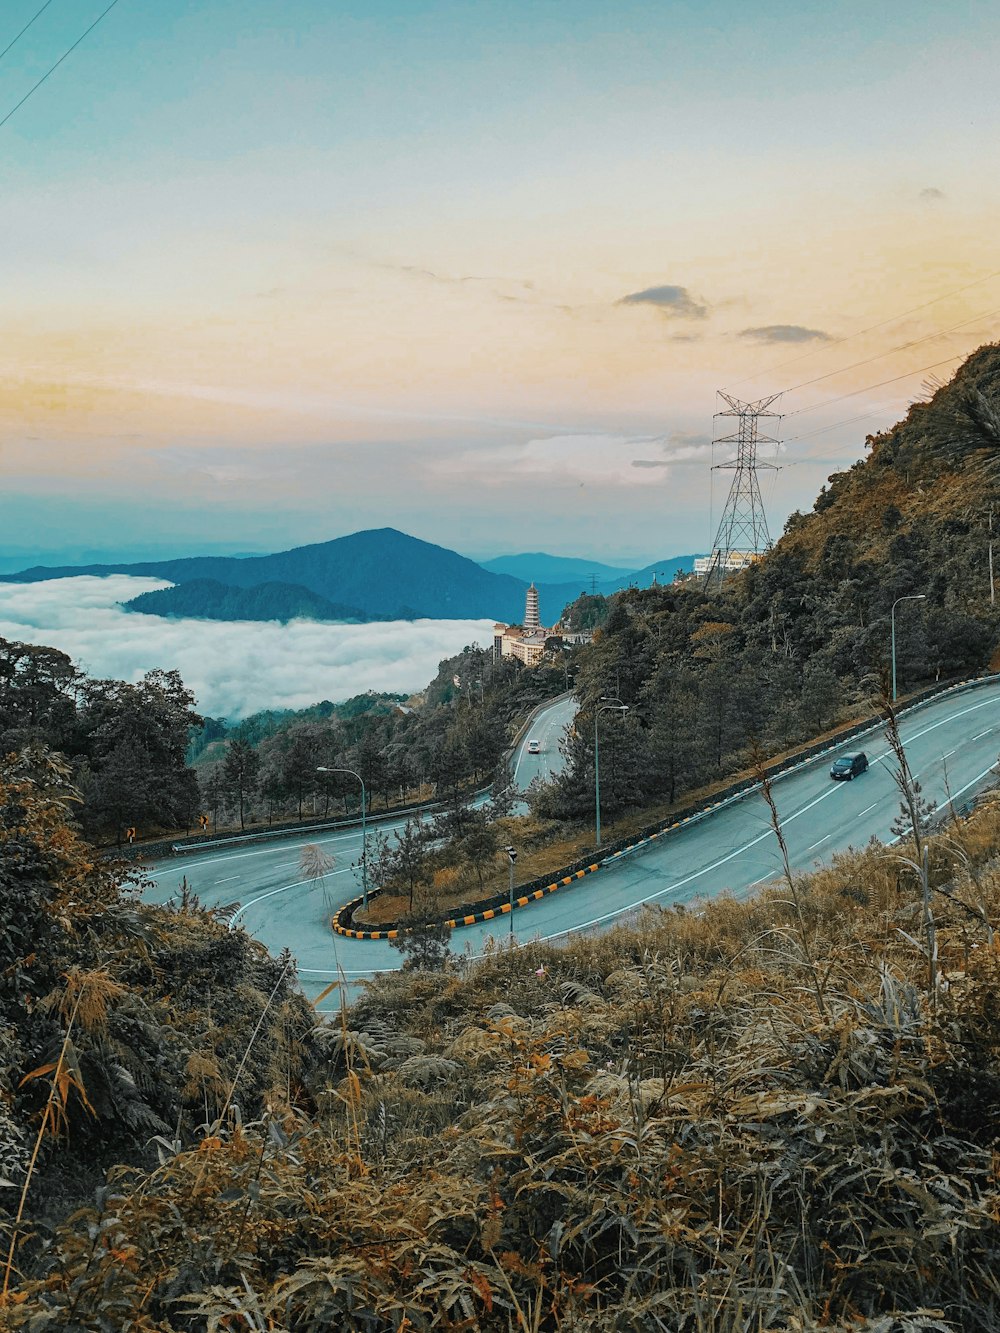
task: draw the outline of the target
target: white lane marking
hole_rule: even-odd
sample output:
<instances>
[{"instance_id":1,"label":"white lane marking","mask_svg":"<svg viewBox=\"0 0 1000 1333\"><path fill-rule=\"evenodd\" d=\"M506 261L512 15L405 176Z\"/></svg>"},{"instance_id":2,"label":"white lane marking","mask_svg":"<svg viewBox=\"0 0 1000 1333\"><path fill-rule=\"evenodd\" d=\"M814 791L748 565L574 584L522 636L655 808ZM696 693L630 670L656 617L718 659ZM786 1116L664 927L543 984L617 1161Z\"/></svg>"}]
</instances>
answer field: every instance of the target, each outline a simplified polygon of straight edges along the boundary
<instances>
[{"instance_id":1,"label":"white lane marking","mask_svg":"<svg viewBox=\"0 0 1000 1333\"><path fill-rule=\"evenodd\" d=\"M178 865L183 864L186 870L204 867L222 859L233 860L259 856L280 854L287 851L287 844L276 843L269 847L257 850L245 851L226 850L201 860L178 862ZM313 840L320 845L356 837L360 840L360 828L353 828L340 833L331 835L325 838ZM174 864L171 863L171 867L158 871L154 879L169 873ZM299 834L289 835L289 841L294 837L308 838L308 829ZM388 820L382 826L392 826L392 821Z\"/></svg>"},{"instance_id":2,"label":"white lane marking","mask_svg":"<svg viewBox=\"0 0 1000 1333\"><path fill-rule=\"evenodd\" d=\"M240 878L241 876L237 874L223 879L216 880L215 883L218 884L229 882L236 879Z\"/></svg>"},{"instance_id":3,"label":"white lane marking","mask_svg":"<svg viewBox=\"0 0 1000 1333\"><path fill-rule=\"evenodd\" d=\"M811 845L805 850L809 851L820 846L831 838L833 835L832 833L827 835L823 838Z\"/></svg>"},{"instance_id":4,"label":"white lane marking","mask_svg":"<svg viewBox=\"0 0 1000 1333\"><path fill-rule=\"evenodd\" d=\"M954 755L957 751L957 746L956 749L953 749L942 755L942 761Z\"/></svg>"},{"instance_id":5,"label":"white lane marking","mask_svg":"<svg viewBox=\"0 0 1000 1333\"><path fill-rule=\"evenodd\" d=\"M239 908L230 919L229 924L230 929L234 928L240 917L258 903L268 898L306 884L315 885L321 881L310 878L274 889L251 900ZM340 870L329 872L329 878L341 874L349 873L352 867L348 867Z\"/></svg>"},{"instance_id":6,"label":"white lane marking","mask_svg":"<svg viewBox=\"0 0 1000 1333\"><path fill-rule=\"evenodd\" d=\"M860 818L871 811L875 809L881 802L876 802L871 805L867 807L856 816Z\"/></svg>"},{"instance_id":7,"label":"white lane marking","mask_svg":"<svg viewBox=\"0 0 1000 1333\"><path fill-rule=\"evenodd\" d=\"M920 731L904 738L904 743L908 744L947 723L984 707L996 705L996 700L987 699L939 720Z\"/></svg>"},{"instance_id":8,"label":"white lane marking","mask_svg":"<svg viewBox=\"0 0 1000 1333\"><path fill-rule=\"evenodd\" d=\"M982 738L986 736L992 732L993 728L987 728L971 738L974 741Z\"/></svg>"},{"instance_id":9,"label":"white lane marking","mask_svg":"<svg viewBox=\"0 0 1000 1333\"><path fill-rule=\"evenodd\" d=\"M960 795L980 781L987 775L999 766L993 763L975 778L950 795L952 800Z\"/></svg>"}]
</instances>

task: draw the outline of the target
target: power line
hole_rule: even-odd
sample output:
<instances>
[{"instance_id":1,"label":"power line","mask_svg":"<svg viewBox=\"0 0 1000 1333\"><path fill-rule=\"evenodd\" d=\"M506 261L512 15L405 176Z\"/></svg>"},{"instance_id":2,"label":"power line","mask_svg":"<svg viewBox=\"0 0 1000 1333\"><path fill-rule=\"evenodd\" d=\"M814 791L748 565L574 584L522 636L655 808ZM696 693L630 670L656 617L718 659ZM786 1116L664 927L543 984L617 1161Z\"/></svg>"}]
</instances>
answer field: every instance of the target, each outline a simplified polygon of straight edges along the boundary
<instances>
[{"instance_id":1,"label":"power line","mask_svg":"<svg viewBox=\"0 0 1000 1333\"><path fill-rule=\"evenodd\" d=\"M962 359L968 354L964 352L954 355L932 364L850 392L842 394L830 399L785 414L786 418L797 416L835 403L890 384Z\"/></svg>"},{"instance_id":2,"label":"power line","mask_svg":"<svg viewBox=\"0 0 1000 1333\"><path fill-rule=\"evenodd\" d=\"M951 326L889 348L884 352L805 381L782 391L788 393L807 387L848 371L867 365L901 350L905 350L980 321L1000 314L1000 307L962 321Z\"/></svg>"},{"instance_id":3,"label":"power line","mask_svg":"<svg viewBox=\"0 0 1000 1333\"><path fill-rule=\"evenodd\" d=\"M728 387L734 387L751 380L761 378L816 354L820 351L839 345L896 322L940 302L951 298L1000 276L1000 270L996 270L961 287L877 323L825 343L822 349L814 348L747 376Z\"/></svg>"},{"instance_id":4,"label":"power line","mask_svg":"<svg viewBox=\"0 0 1000 1333\"><path fill-rule=\"evenodd\" d=\"M41 7L28 22L4 49L0 53L0 61L4 57L50 5L53 0L45 0L45 2Z\"/></svg>"},{"instance_id":5,"label":"power line","mask_svg":"<svg viewBox=\"0 0 1000 1333\"><path fill-rule=\"evenodd\" d=\"M38 81L0 121L1 129L13 116L48 79L51 75L101 22L119 1L111 0L111 2L83 33L59 58Z\"/></svg>"},{"instance_id":6,"label":"power line","mask_svg":"<svg viewBox=\"0 0 1000 1333\"><path fill-rule=\"evenodd\" d=\"M870 418L877 414L871 410L805 433L782 440L782 446L812 438L817 435L823 434L843 426L853 424ZM795 462L789 462L782 466L792 466Z\"/></svg>"}]
</instances>

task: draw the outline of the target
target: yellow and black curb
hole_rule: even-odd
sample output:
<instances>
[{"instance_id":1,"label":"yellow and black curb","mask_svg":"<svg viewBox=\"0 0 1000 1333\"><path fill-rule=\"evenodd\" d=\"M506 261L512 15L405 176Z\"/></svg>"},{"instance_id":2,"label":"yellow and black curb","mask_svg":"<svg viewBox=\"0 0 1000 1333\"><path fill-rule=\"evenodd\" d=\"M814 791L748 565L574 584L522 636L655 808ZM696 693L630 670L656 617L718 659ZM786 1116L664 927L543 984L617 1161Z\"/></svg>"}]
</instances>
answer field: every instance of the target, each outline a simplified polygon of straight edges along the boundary
<instances>
[{"instance_id":1,"label":"yellow and black curb","mask_svg":"<svg viewBox=\"0 0 1000 1333\"><path fill-rule=\"evenodd\" d=\"M375 940L384 939L391 940L397 938L402 931L395 927L382 930L363 930L346 927L341 924L341 917L350 915L362 902L362 898L356 898L343 906L332 918L333 929L337 934L356 939ZM601 863L594 863L567 875L546 886L514 899L513 909L526 906L600 869ZM512 909L510 902L505 902L500 905L479 912L445 920L443 924L451 930L480 923L508 915ZM370 894L369 901L376 895Z\"/></svg>"},{"instance_id":2,"label":"yellow and black curb","mask_svg":"<svg viewBox=\"0 0 1000 1333\"><path fill-rule=\"evenodd\" d=\"M702 817L735 798L730 796L711 803L663 828L641 837L597 862L567 874L546 886L534 890L526 895L514 898L513 909L526 906L597 871L604 865L609 864ZM341 924L341 917L349 918L364 900L360 896L350 901L338 910L331 920L333 930L342 936L362 940L394 940L402 933L397 926L380 930L367 930L351 928ZM508 901L495 907L446 920L441 924L453 929L474 925L510 914L512 908ZM377 895L377 891L369 894L369 902Z\"/></svg>"}]
</instances>

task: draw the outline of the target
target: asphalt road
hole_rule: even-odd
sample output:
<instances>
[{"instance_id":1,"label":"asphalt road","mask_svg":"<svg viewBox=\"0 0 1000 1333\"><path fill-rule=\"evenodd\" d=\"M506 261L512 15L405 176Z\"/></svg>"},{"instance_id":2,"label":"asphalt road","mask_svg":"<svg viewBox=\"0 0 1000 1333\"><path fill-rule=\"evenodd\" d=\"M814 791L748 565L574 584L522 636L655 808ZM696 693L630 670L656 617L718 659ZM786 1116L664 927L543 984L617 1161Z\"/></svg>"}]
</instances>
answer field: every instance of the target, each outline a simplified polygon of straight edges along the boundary
<instances>
[{"instance_id":1,"label":"asphalt road","mask_svg":"<svg viewBox=\"0 0 1000 1333\"><path fill-rule=\"evenodd\" d=\"M513 785L523 792L537 776L545 780L561 770L564 764L560 746L567 728L572 722L576 712L576 700L571 695L541 712L533 722L513 761ZM539 741L541 749L538 754L528 754L527 747L532 740Z\"/></svg>"},{"instance_id":2,"label":"asphalt road","mask_svg":"<svg viewBox=\"0 0 1000 1333\"><path fill-rule=\"evenodd\" d=\"M295 951L301 948L315 958L330 967L331 937L328 922L332 911L361 892L360 874L361 830L358 826L325 832L311 831L273 841L210 847L144 866L151 883L144 893L145 900L161 904L178 895L183 878L206 908L234 906L234 922L256 934L276 954L286 943ZM576 703L570 696L541 711L512 758L513 785L523 792L535 776L548 777L564 764L558 743L575 714ZM299 863L303 846L318 845L335 863L321 882L304 879ZM387 835L403 827L406 818L380 819L377 814L369 819L369 837L376 826ZM526 743L533 738L542 741L541 754L528 756Z\"/></svg>"},{"instance_id":3,"label":"asphalt road","mask_svg":"<svg viewBox=\"0 0 1000 1333\"><path fill-rule=\"evenodd\" d=\"M354 830L337 835L214 853L193 861L178 859L155 869L156 887L148 897L162 902L185 872L207 906L238 899L243 905L240 922L275 953L287 945L298 958L303 989L314 996L341 971L350 982L399 965L401 956L386 941L358 941L333 936L326 924L330 910L358 893L348 861L358 855L361 834ZM779 853L762 797L753 793L718 809L603 867L598 873L514 913L512 925L518 938L558 938L574 931L596 929L647 902L681 903L730 891L741 895L780 875ZM885 739L878 730L788 774L775 782L774 791L793 868L804 870L851 846L861 847L873 837L889 843L900 800ZM929 800L960 803L988 781L996 768L1000 743L1000 681L993 680L968 691L945 696L901 717L901 730L911 769ZM324 886L303 883L298 871L299 847L311 839L341 858ZM456 931L452 948L478 954L490 936L508 939L510 917ZM833 756L864 748L872 767L850 782L833 782L828 775ZM529 771L526 756L516 761L520 785ZM541 718L527 740L541 731Z\"/></svg>"}]
</instances>

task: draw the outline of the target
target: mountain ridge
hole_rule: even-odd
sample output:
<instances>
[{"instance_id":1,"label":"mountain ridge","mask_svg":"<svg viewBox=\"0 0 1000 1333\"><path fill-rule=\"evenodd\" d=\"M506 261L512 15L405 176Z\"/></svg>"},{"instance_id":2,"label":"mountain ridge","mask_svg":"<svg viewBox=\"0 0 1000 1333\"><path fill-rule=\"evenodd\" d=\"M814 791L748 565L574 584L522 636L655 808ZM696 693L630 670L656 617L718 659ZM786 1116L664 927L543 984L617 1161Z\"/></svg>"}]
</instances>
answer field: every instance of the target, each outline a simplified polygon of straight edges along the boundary
<instances>
[{"instance_id":1,"label":"mountain ridge","mask_svg":"<svg viewBox=\"0 0 1000 1333\"><path fill-rule=\"evenodd\" d=\"M160 561L120 562L74 566L34 566L15 574L0 575L0 582L25 583L86 575L102 577L115 574L161 578L189 591L181 593L165 588L153 600L157 614L192 615L207 619L234 618L218 612L220 605L246 605L249 619L288 619L296 616L295 604L312 596L370 619L493 619L515 624L523 619L527 581L491 571L453 551L390 528L381 527L264 556L196 556ZM542 623L555 624L565 606L580 594L580 583L575 581L553 584L537 583ZM673 557L643 571L623 571L620 578L599 584L597 591L608 594L637 581L643 587L656 570L665 579L676 567L690 567L691 557ZM273 592L268 599L239 598L236 592L266 585L287 589L284 598ZM151 611L150 600L138 605L124 603L129 609ZM193 596L191 584L203 585Z\"/></svg>"}]
</instances>

